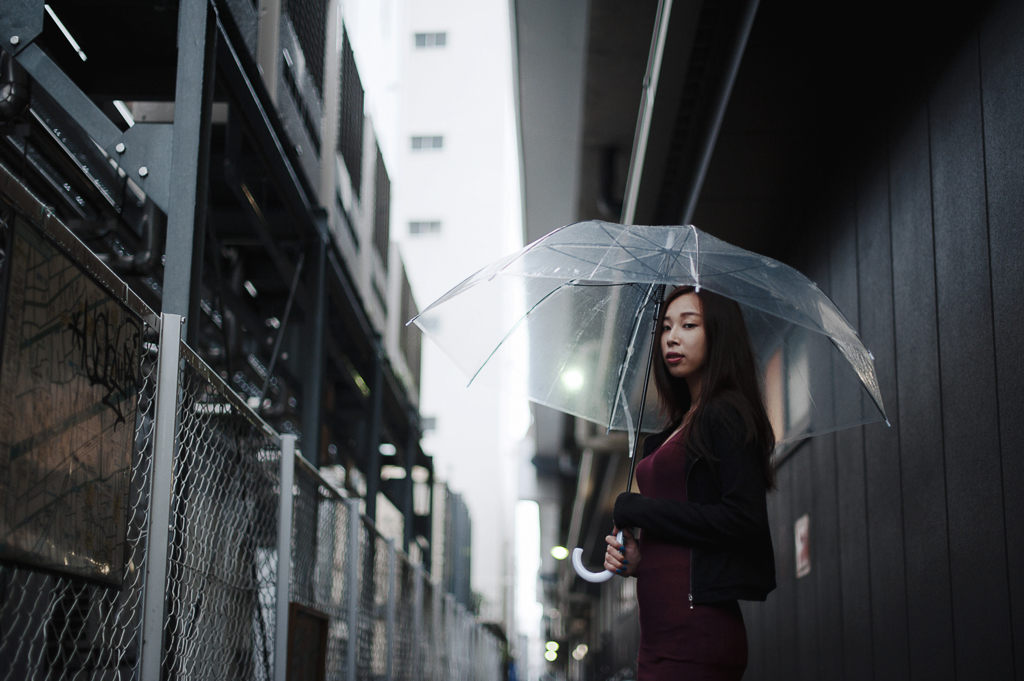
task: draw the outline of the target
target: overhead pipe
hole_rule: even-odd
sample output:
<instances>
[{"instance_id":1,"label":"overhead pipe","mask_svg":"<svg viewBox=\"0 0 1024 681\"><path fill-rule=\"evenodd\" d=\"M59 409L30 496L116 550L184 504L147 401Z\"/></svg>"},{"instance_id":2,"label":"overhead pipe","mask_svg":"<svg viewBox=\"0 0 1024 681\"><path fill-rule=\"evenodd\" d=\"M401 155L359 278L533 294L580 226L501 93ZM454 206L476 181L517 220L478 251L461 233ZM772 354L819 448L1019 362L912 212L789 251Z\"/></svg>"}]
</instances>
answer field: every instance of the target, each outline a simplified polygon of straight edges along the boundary
<instances>
[{"instance_id":1,"label":"overhead pipe","mask_svg":"<svg viewBox=\"0 0 1024 681\"><path fill-rule=\"evenodd\" d=\"M636 213L650 133L663 56L668 38L668 27L674 0L659 0L652 43L642 90L640 108L627 181L621 220L625 224L633 224ZM689 189L681 216L681 224L690 224L694 213L733 87L759 5L759 0L749 0L743 12L738 34L732 48L722 85L717 95L709 125L703 137L697 170Z\"/></svg>"},{"instance_id":2,"label":"overhead pipe","mask_svg":"<svg viewBox=\"0 0 1024 681\"><path fill-rule=\"evenodd\" d=\"M667 40L669 21L672 10L673 0L659 0L655 21L652 42L642 89L638 120L627 179L621 219L624 224L632 224L635 216L643 170L649 138L662 61Z\"/></svg>"},{"instance_id":3,"label":"overhead pipe","mask_svg":"<svg viewBox=\"0 0 1024 681\"><path fill-rule=\"evenodd\" d=\"M709 127L704 134L698 169L690 188L681 218L681 224L686 225L691 223L714 149L735 81L740 66L759 5L759 0L749 0L743 14L739 32L730 55L725 78L718 93Z\"/></svg>"}]
</instances>

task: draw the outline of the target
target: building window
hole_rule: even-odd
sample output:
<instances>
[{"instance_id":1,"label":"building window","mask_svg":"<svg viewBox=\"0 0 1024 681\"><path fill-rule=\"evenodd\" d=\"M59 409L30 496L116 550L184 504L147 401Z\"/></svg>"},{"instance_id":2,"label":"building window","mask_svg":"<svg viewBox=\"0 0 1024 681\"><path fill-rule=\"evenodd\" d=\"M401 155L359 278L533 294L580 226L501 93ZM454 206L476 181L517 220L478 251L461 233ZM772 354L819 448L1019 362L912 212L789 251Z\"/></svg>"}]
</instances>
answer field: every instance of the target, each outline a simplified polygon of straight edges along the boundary
<instances>
[{"instance_id":1,"label":"building window","mask_svg":"<svg viewBox=\"0 0 1024 681\"><path fill-rule=\"evenodd\" d=\"M413 150L430 149L439 149L443 148L443 136L413 136L411 139L411 145Z\"/></svg>"},{"instance_id":2,"label":"building window","mask_svg":"<svg viewBox=\"0 0 1024 681\"><path fill-rule=\"evenodd\" d=\"M420 49L431 48L438 48L446 46L446 32L438 32L434 33L415 33L415 47Z\"/></svg>"},{"instance_id":3,"label":"building window","mask_svg":"<svg viewBox=\"0 0 1024 681\"><path fill-rule=\"evenodd\" d=\"M439 233L441 228L441 221L411 221L409 224L409 234L426 234Z\"/></svg>"}]
</instances>

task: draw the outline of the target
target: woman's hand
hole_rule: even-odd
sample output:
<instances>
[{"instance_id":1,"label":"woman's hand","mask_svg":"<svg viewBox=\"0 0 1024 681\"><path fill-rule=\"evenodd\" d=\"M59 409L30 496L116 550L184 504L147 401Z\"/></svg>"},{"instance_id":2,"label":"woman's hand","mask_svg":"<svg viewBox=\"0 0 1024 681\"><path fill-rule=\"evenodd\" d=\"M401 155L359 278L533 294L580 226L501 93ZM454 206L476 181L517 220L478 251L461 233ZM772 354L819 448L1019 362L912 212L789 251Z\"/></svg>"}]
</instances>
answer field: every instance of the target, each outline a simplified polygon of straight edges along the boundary
<instances>
[{"instance_id":1,"label":"woman's hand","mask_svg":"<svg viewBox=\"0 0 1024 681\"><path fill-rule=\"evenodd\" d=\"M629 529L622 531L624 541L621 545L617 538L618 528L613 528L612 534L606 537L607 546L604 564L605 569L623 576L631 576L635 571L641 559L638 543Z\"/></svg>"}]
</instances>

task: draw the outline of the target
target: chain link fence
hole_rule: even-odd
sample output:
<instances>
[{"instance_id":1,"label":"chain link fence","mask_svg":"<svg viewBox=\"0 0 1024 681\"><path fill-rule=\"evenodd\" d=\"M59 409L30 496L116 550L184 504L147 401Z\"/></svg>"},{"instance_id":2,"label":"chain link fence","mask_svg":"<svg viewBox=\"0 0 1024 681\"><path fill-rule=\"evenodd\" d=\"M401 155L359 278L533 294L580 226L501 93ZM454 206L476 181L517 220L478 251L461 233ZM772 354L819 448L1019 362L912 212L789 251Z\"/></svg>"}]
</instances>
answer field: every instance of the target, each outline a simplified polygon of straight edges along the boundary
<instances>
[{"instance_id":1,"label":"chain link fence","mask_svg":"<svg viewBox=\"0 0 1024 681\"><path fill-rule=\"evenodd\" d=\"M296 616L291 626L306 632L305 651L320 655L320 645L310 645L311 639L321 639L326 680L368 679L422 681L446 681L450 679L502 680L502 648L496 637L480 625L476 618L431 580L428 574L374 528L371 521L358 513L358 501L346 498L301 457L297 455L294 490L290 596ZM299 644L292 636L291 646Z\"/></svg>"},{"instance_id":2,"label":"chain link fence","mask_svg":"<svg viewBox=\"0 0 1024 681\"><path fill-rule=\"evenodd\" d=\"M130 395L135 396L134 443L123 510L123 572L119 582L64 574L59 567L42 569L27 561L0 554L0 681L215 679L293 679L446 681L503 679L500 642L359 512L359 502L342 494L295 451L295 436L281 436L264 423L180 338L180 317L153 314L0 166L0 224L6 234L13 219L21 219L73 264L99 281L108 295L137 311L142 322ZM0 479L10 487L15 474L8 455ZM0 264L7 269L18 253L4 251ZM3 523L18 501L8 493ZM41 508L64 508L50 500ZM0 404L15 397L3 392ZM10 533L0 536L7 547Z\"/></svg>"},{"instance_id":3,"label":"chain link fence","mask_svg":"<svg viewBox=\"0 0 1024 681\"><path fill-rule=\"evenodd\" d=\"M181 344L177 414L177 452L174 460L164 632L163 667L171 677L194 679L272 679L273 673L274 610L268 607L274 600L277 571L276 548L280 458L278 438L249 412L187 346Z\"/></svg>"}]
</instances>

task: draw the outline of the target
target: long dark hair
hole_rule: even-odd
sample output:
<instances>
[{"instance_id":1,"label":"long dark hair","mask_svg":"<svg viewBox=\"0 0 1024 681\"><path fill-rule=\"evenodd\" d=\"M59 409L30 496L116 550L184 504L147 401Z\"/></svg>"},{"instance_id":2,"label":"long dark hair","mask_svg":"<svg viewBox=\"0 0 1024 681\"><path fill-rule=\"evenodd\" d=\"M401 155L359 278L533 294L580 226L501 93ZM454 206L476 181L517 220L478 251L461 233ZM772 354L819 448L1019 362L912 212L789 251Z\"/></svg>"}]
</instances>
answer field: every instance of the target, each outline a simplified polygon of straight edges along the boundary
<instances>
[{"instance_id":1,"label":"long dark hair","mask_svg":"<svg viewBox=\"0 0 1024 681\"><path fill-rule=\"evenodd\" d=\"M672 291L662 304L655 339L660 360L654 363L654 375L663 413L673 425L678 425L692 406L690 393L686 380L670 376L660 352L662 331L667 308L672 301L689 293L695 293L700 299L706 346L700 393L690 424L701 424L708 406L713 400L725 400L737 409L743 420L745 428L745 444L753 443L763 457L763 470L767 489L775 489L775 472L770 460L775 444L774 432L766 411L757 367L748 332L739 306L735 301L704 289L697 291L691 286L681 286ZM697 455L714 458L705 429L691 426L686 446Z\"/></svg>"}]
</instances>

